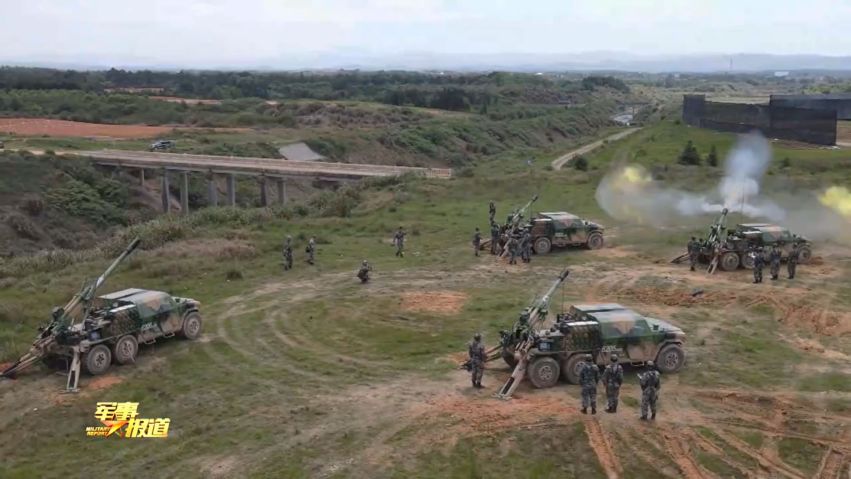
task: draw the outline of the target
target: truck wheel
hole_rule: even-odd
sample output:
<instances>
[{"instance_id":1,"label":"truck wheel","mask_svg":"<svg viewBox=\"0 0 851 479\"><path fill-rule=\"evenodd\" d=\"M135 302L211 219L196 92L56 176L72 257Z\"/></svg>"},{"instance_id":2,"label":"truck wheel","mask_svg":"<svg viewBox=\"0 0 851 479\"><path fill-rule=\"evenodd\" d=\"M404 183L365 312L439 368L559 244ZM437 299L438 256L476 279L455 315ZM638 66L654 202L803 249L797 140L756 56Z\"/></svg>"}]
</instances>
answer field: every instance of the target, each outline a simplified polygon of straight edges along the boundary
<instances>
[{"instance_id":1,"label":"truck wheel","mask_svg":"<svg viewBox=\"0 0 851 479\"><path fill-rule=\"evenodd\" d=\"M534 249L535 253L541 255L548 254L551 249L551 241L546 237L540 237L535 240L534 245Z\"/></svg>"},{"instance_id":2,"label":"truck wheel","mask_svg":"<svg viewBox=\"0 0 851 479\"><path fill-rule=\"evenodd\" d=\"M187 339L192 340L197 339L200 335L202 327L202 320L201 315L197 312L191 312L184 318L183 325L180 332L181 336Z\"/></svg>"},{"instance_id":3,"label":"truck wheel","mask_svg":"<svg viewBox=\"0 0 851 479\"><path fill-rule=\"evenodd\" d=\"M567 381L571 384L579 384L580 376L580 372L583 366L584 361L583 354L576 354L569 358L566 362L562 370L562 375L566 381Z\"/></svg>"},{"instance_id":4,"label":"truck wheel","mask_svg":"<svg viewBox=\"0 0 851 479\"><path fill-rule=\"evenodd\" d=\"M746 253L742 253L740 256L741 261L740 262L740 263L744 268L749 269L753 269L754 265L754 257Z\"/></svg>"},{"instance_id":5,"label":"truck wheel","mask_svg":"<svg viewBox=\"0 0 851 479\"><path fill-rule=\"evenodd\" d=\"M111 363L112 357L110 349L105 344L98 344L90 349L86 354L83 363L86 371L91 375L100 375L107 371Z\"/></svg>"},{"instance_id":6,"label":"truck wheel","mask_svg":"<svg viewBox=\"0 0 851 479\"><path fill-rule=\"evenodd\" d=\"M531 383L537 388L548 388L553 386L557 383L560 373L560 368L558 362L550 356L536 358L530 365L528 372Z\"/></svg>"},{"instance_id":7,"label":"truck wheel","mask_svg":"<svg viewBox=\"0 0 851 479\"><path fill-rule=\"evenodd\" d=\"M503 347L502 349L501 356L504 361L507 365L513 369L517 366L517 361L514 355L514 347Z\"/></svg>"},{"instance_id":8,"label":"truck wheel","mask_svg":"<svg viewBox=\"0 0 851 479\"><path fill-rule=\"evenodd\" d=\"M685 359L685 353L679 345L675 344L670 344L662 348L662 349L657 356L656 365L661 372L666 373L670 373L678 371L683 366Z\"/></svg>"},{"instance_id":9,"label":"truck wheel","mask_svg":"<svg viewBox=\"0 0 851 479\"><path fill-rule=\"evenodd\" d=\"M587 243L587 247L592 250L594 250L602 248L604 244L604 238L602 234L598 232L592 232L588 238Z\"/></svg>"},{"instance_id":10,"label":"truck wheel","mask_svg":"<svg viewBox=\"0 0 851 479\"><path fill-rule=\"evenodd\" d=\"M726 252L721 255L719 262L719 265L723 271L735 271L739 266L740 262L738 254L731 252Z\"/></svg>"},{"instance_id":11,"label":"truck wheel","mask_svg":"<svg viewBox=\"0 0 851 479\"><path fill-rule=\"evenodd\" d=\"M138 342L135 336L127 334L129 335L122 336L113 347L113 357L117 363L123 365L135 362L138 351Z\"/></svg>"},{"instance_id":12,"label":"truck wheel","mask_svg":"<svg viewBox=\"0 0 851 479\"><path fill-rule=\"evenodd\" d=\"M810 247L804 246L799 248L799 256L798 263L802 264L806 264L810 262L812 258L812 253Z\"/></svg>"}]
</instances>

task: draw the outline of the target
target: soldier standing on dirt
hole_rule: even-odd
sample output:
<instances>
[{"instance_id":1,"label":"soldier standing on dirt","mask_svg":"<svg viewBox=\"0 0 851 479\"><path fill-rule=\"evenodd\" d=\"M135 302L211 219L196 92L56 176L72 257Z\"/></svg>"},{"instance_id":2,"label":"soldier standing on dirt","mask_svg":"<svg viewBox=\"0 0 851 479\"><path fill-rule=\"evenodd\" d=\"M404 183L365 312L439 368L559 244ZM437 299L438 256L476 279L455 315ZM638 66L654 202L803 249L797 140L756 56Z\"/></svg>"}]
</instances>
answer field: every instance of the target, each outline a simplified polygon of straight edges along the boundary
<instances>
[{"instance_id":1,"label":"soldier standing on dirt","mask_svg":"<svg viewBox=\"0 0 851 479\"><path fill-rule=\"evenodd\" d=\"M358 272L357 276L361 281L362 283L366 283L369 279L369 272L373 270L371 266L366 259L364 259Z\"/></svg>"},{"instance_id":2,"label":"soldier standing on dirt","mask_svg":"<svg viewBox=\"0 0 851 479\"><path fill-rule=\"evenodd\" d=\"M283 249L284 263L284 270L288 270L292 269L293 261L292 241L292 237L288 235L285 242Z\"/></svg>"},{"instance_id":3,"label":"soldier standing on dirt","mask_svg":"<svg viewBox=\"0 0 851 479\"><path fill-rule=\"evenodd\" d=\"M523 261L527 263L531 263L532 245L532 240L531 233L528 229L524 229L522 241L523 249Z\"/></svg>"},{"instance_id":4,"label":"soldier standing on dirt","mask_svg":"<svg viewBox=\"0 0 851 479\"><path fill-rule=\"evenodd\" d=\"M642 391L641 404L641 413L640 420L647 420L647 413L649 408L651 414L650 419L655 420L657 410L656 406L658 398L658 392L661 387L661 382L659 373L655 368L653 361L647 361L647 371L639 376L640 386Z\"/></svg>"},{"instance_id":5,"label":"soldier standing on dirt","mask_svg":"<svg viewBox=\"0 0 851 479\"><path fill-rule=\"evenodd\" d=\"M690 265L690 271L695 271L695 267L698 259L699 246L695 237L693 235L687 245L687 252L689 257Z\"/></svg>"},{"instance_id":6,"label":"soldier standing on dirt","mask_svg":"<svg viewBox=\"0 0 851 479\"><path fill-rule=\"evenodd\" d=\"M498 246L500 233L499 226L495 222L491 222L491 255L498 255Z\"/></svg>"},{"instance_id":7,"label":"soldier standing on dirt","mask_svg":"<svg viewBox=\"0 0 851 479\"><path fill-rule=\"evenodd\" d=\"M609 413L616 413L618 405L619 391L623 381L623 368L619 363L617 354L611 354L611 364L606 367L601 378L606 388L607 404L605 411Z\"/></svg>"},{"instance_id":8,"label":"soldier standing on dirt","mask_svg":"<svg viewBox=\"0 0 851 479\"><path fill-rule=\"evenodd\" d=\"M489 222L493 224L496 212L496 210L495 204L493 201L489 201Z\"/></svg>"},{"instance_id":9,"label":"soldier standing on dirt","mask_svg":"<svg viewBox=\"0 0 851 479\"><path fill-rule=\"evenodd\" d=\"M592 414L596 414L596 403L597 385L600 379L600 374L599 369L593 361L593 356L587 353L579 377L579 381L581 386L582 404L581 412L587 415L587 409L590 405Z\"/></svg>"},{"instance_id":10,"label":"soldier standing on dirt","mask_svg":"<svg viewBox=\"0 0 851 479\"><path fill-rule=\"evenodd\" d=\"M471 368L471 372L472 384L474 388L482 388L481 380L483 376L485 359L485 347L481 341L482 337L480 333L476 333L473 338L473 340L468 346L468 351Z\"/></svg>"},{"instance_id":11,"label":"soldier standing on dirt","mask_svg":"<svg viewBox=\"0 0 851 479\"><path fill-rule=\"evenodd\" d=\"M479 251L481 243L482 237L482 236L478 227L476 227L475 230L472 243L473 243L474 251L475 256L479 257Z\"/></svg>"},{"instance_id":12,"label":"soldier standing on dirt","mask_svg":"<svg viewBox=\"0 0 851 479\"><path fill-rule=\"evenodd\" d=\"M754 279L753 283L755 284L762 283L763 275L764 261L764 254L762 248L758 248L752 253L754 257L753 272Z\"/></svg>"},{"instance_id":13,"label":"soldier standing on dirt","mask_svg":"<svg viewBox=\"0 0 851 479\"><path fill-rule=\"evenodd\" d=\"M306 248L306 252L308 253L308 258L307 262L312 265L314 264L315 256L316 243L315 242L315 237L312 236L309 240L308 244Z\"/></svg>"},{"instance_id":14,"label":"soldier standing on dirt","mask_svg":"<svg viewBox=\"0 0 851 479\"><path fill-rule=\"evenodd\" d=\"M796 267L798 262L800 253L799 249L799 245L796 241L793 245L791 250L787 259L787 263L788 279L794 279L796 271Z\"/></svg>"},{"instance_id":15,"label":"soldier standing on dirt","mask_svg":"<svg viewBox=\"0 0 851 479\"><path fill-rule=\"evenodd\" d=\"M779 272L781 263L781 254L780 250L778 246L774 246L771 251L769 256L770 262L770 271L772 280L777 280L779 276Z\"/></svg>"},{"instance_id":16,"label":"soldier standing on dirt","mask_svg":"<svg viewBox=\"0 0 851 479\"><path fill-rule=\"evenodd\" d=\"M506 246L509 250L510 256L509 264L516 264L516 257L518 252L519 246L519 242L518 238L514 235L510 235L507 242Z\"/></svg>"},{"instance_id":17,"label":"soldier standing on dirt","mask_svg":"<svg viewBox=\"0 0 851 479\"><path fill-rule=\"evenodd\" d=\"M403 253L404 245L404 239L406 235L401 225L397 231L394 236L394 243L396 247L396 257L404 257L404 251Z\"/></svg>"}]
</instances>

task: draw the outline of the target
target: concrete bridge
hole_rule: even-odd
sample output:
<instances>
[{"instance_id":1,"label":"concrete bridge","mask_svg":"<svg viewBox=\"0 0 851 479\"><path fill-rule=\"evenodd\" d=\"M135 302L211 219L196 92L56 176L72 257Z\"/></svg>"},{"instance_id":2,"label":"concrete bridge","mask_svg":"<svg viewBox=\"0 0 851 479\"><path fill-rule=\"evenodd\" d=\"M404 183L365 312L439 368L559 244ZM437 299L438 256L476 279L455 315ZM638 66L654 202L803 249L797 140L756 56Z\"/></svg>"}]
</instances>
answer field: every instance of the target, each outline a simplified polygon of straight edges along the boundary
<instances>
[{"instance_id":1,"label":"concrete bridge","mask_svg":"<svg viewBox=\"0 0 851 479\"><path fill-rule=\"evenodd\" d=\"M190 172L200 172L206 174L208 179L208 201L211 206L219 205L218 195L217 176L226 176L226 197L224 203L229 206L236 206L236 175L257 176L260 189L260 201L263 206L268 206L267 183L272 180L276 185L277 202L283 205L286 201L286 178L312 179L337 183L376 177L398 176L408 174L420 175L428 178L447 179L452 177L452 169L410 167L382 165L335 163L314 161L291 161L280 159L184 154L116 150L79 151L74 154L90 158L97 164L122 168L139 169L141 182L144 182L145 169L162 170L163 212L169 212L169 175L164 173L171 171L180 172L180 196L182 211L188 212L188 185Z\"/></svg>"}]
</instances>

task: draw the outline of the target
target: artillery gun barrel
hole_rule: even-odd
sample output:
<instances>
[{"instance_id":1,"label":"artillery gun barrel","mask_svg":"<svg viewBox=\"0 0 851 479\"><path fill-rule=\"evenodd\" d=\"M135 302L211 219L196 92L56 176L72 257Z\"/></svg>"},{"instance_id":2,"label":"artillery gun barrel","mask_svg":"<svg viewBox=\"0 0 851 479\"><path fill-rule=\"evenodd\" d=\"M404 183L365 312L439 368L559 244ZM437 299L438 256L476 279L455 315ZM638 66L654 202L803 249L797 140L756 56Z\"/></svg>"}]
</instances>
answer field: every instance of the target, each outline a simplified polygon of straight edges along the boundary
<instances>
[{"instance_id":1,"label":"artillery gun barrel","mask_svg":"<svg viewBox=\"0 0 851 479\"><path fill-rule=\"evenodd\" d=\"M558 286L562 284L569 274L569 269L565 268L543 296L537 302L533 307L533 308L530 312L529 324L531 325L539 320L540 311L546 308L552 295Z\"/></svg>"},{"instance_id":2,"label":"artillery gun barrel","mask_svg":"<svg viewBox=\"0 0 851 479\"><path fill-rule=\"evenodd\" d=\"M510 225L512 229L516 228L517 224L531 205L536 202L539 196L536 193L529 202L528 202L513 215Z\"/></svg>"},{"instance_id":3,"label":"artillery gun barrel","mask_svg":"<svg viewBox=\"0 0 851 479\"><path fill-rule=\"evenodd\" d=\"M84 311L87 304L92 300L98 289L117 266L139 246L140 240L137 236L125 249L95 281L86 285L71 299L58 316L54 316L49 326L41 331L38 338L34 341L29 351L9 367L0 372L0 377L9 377L26 368L44 357L51 345L56 342L56 327L67 327L69 323L73 322L73 315L82 302Z\"/></svg>"}]
</instances>

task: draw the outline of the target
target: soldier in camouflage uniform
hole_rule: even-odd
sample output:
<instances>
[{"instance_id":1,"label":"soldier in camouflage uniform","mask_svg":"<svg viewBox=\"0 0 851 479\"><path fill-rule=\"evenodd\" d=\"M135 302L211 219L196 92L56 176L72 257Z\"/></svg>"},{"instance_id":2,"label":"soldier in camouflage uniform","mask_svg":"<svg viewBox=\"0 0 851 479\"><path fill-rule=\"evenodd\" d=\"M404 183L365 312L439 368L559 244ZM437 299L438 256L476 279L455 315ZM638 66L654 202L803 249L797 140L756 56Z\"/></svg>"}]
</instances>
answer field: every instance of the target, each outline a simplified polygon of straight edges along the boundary
<instances>
[{"instance_id":1,"label":"soldier in camouflage uniform","mask_svg":"<svg viewBox=\"0 0 851 479\"><path fill-rule=\"evenodd\" d=\"M476 227L472 242L473 243L474 251L475 256L479 256L479 251L481 243L482 237L482 236L478 227Z\"/></svg>"},{"instance_id":2,"label":"soldier in camouflage uniform","mask_svg":"<svg viewBox=\"0 0 851 479\"><path fill-rule=\"evenodd\" d=\"M763 271L765 259L764 258L764 253L762 248L758 248L753 251L754 261L753 268L754 284L762 283L763 277Z\"/></svg>"},{"instance_id":3,"label":"soldier in camouflage uniform","mask_svg":"<svg viewBox=\"0 0 851 479\"><path fill-rule=\"evenodd\" d=\"M507 242L506 246L508 249L510 256L509 264L516 264L516 257L518 252L519 246L519 241L516 235L510 235Z\"/></svg>"},{"instance_id":4,"label":"soldier in camouflage uniform","mask_svg":"<svg viewBox=\"0 0 851 479\"><path fill-rule=\"evenodd\" d=\"M499 254L498 250L498 246L500 233L499 226L495 222L491 222L491 255L495 255Z\"/></svg>"},{"instance_id":5,"label":"soldier in camouflage uniform","mask_svg":"<svg viewBox=\"0 0 851 479\"><path fill-rule=\"evenodd\" d=\"M293 253L292 246L291 241L292 243L292 237L288 235L285 242L283 249L284 263L284 269L288 270L292 269L293 263Z\"/></svg>"},{"instance_id":6,"label":"soldier in camouflage uniform","mask_svg":"<svg viewBox=\"0 0 851 479\"><path fill-rule=\"evenodd\" d=\"M369 272L373 270L371 266L365 258L362 262L361 266L356 276L361 280L362 284L368 282L369 278Z\"/></svg>"},{"instance_id":7,"label":"soldier in camouflage uniform","mask_svg":"<svg viewBox=\"0 0 851 479\"><path fill-rule=\"evenodd\" d=\"M404 241L406 234L400 225L397 231L394 236L394 243L396 247L396 257L404 257L404 251L403 253L404 245Z\"/></svg>"},{"instance_id":8,"label":"soldier in camouflage uniform","mask_svg":"<svg viewBox=\"0 0 851 479\"><path fill-rule=\"evenodd\" d=\"M523 231L521 245L522 243L522 251L523 261L527 263L531 263L532 245L532 239L530 230L528 228Z\"/></svg>"},{"instance_id":9,"label":"soldier in camouflage uniform","mask_svg":"<svg viewBox=\"0 0 851 479\"><path fill-rule=\"evenodd\" d=\"M798 262L800 253L799 248L799 242L794 242L791 250L787 259L787 263L788 279L794 279L796 271L796 267Z\"/></svg>"},{"instance_id":10,"label":"soldier in camouflage uniform","mask_svg":"<svg viewBox=\"0 0 851 479\"><path fill-rule=\"evenodd\" d=\"M648 408L651 413L650 419L655 420L657 408L658 393L661 386L661 382L659 373L655 368L653 361L647 361L647 371L639 376L640 386L642 391L641 404L641 420L648 420L647 416Z\"/></svg>"},{"instance_id":11,"label":"soldier in camouflage uniform","mask_svg":"<svg viewBox=\"0 0 851 479\"><path fill-rule=\"evenodd\" d=\"M618 407L619 391L623 381L623 368L619 363L617 354L611 354L611 364L606 367L601 378L606 388L607 404L605 411L609 413L615 413Z\"/></svg>"},{"instance_id":12,"label":"soldier in camouflage uniform","mask_svg":"<svg viewBox=\"0 0 851 479\"><path fill-rule=\"evenodd\" d=\"M697 262L698 258L699 250L699 245L695 237L693 235L687 245L687 250L689 258L690 264L690 270L695 272L695 266Z\"/></svg>"},{"instance_id":13,"label":"soldier in camouflage uniform","mask_svg":"<svg viewBox=\"0 0 851 479\"><path fill-rule=\"evenodd\" d=\"M771 251L769 256L770 264L770 272L772 280L777 280L779 276L779 272L781 263L781 253L780 249L776 246L774 246Z\"/></svg>"},{"instance_id":14,"label":"soldier in camouflage uniform","mask_svg":"<svg viewBox=\"0 0 851 479\"><path fill-rule=\"evenodd\" d=\"M308 253L308 258L307 262L312 265L314 264L315 256L316 245L315 241L315 237L311 237L306 248L306 252Z\"/></svg>"},{"instance_id":15,"label":"soldier in camouflage uniform","mask_svg":"<svg viewBox=\"0 0 851 479\"><path fill-rule=\"evenodd\" d=\"M585 362L580 372L579 381L581 386L582 402L582 407L581 412L587 415L587 407L591 407L592 414L596 414L596 404L597 384L600 379L600 374L599 369L593 361L593 356L589 353L585 358Z\"/></svg>"},{"instance_id":16,"label":"soldier in camouflage uniform","mask_svg":"<svg viewBox=\"0 0 851 479\"><path fill-rule=\"evenodd\" d=\"M474 388L482 388L481 380L483 376L485 360L485 347L481 341L482 337L480 333L476 333L473 338L473 340L468 346L468 351L471 368L471 374L472 384Z\"/></svg>"},{"instance_id":17,"label":"soldier in camouflage uniform","mask_svg":"<svg viewBox=\"0 0 851 479\"><path fill-rule=\"evenodd\" d=\"M493 224L496 212L496 210L495 204L493 201L489 201L489 222Z\"/></svg>"}]
</instances>

